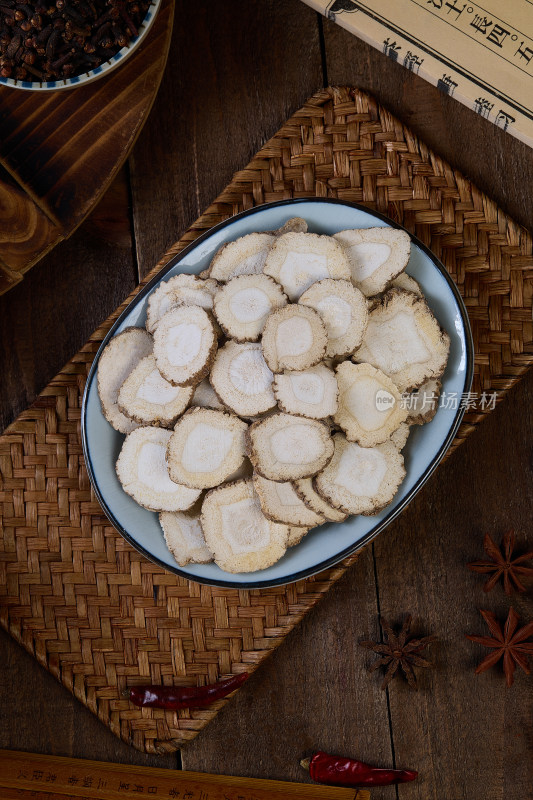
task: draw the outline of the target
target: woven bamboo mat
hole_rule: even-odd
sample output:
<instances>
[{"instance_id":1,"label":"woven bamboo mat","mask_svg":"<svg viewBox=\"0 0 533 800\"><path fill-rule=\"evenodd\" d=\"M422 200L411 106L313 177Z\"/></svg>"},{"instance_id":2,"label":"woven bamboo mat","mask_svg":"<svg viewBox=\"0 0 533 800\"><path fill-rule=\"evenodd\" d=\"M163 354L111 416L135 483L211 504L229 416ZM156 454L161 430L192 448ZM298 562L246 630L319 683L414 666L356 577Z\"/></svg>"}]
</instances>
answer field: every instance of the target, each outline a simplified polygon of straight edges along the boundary
<instances>
[{"instance_id":1,"label":"woven bamboo mat","mask_svg":"<svg viewBox=\"0 0 533 800\"><path fill-rule=\"evenodd\" d=\"M80 433L80 410L85 379L99 344L132 295L99 329L34 402L0 437L0 507L3 538L0 542L0 619L2 626L118 736L142 751L162 753L177 749L197 734L227 701L206 709L175 712L132 708L119 692L134 677L183 684L212 682L240 664L253 671L357 558L354 554L337 567L287 587L242 591L204 587L163 571L133 550L110 526L92 494L82 456ZM531 237L473 185L438 156L373 99L355 89L335 88L316 93L255 156L144 280L148 281L169 259L211 226L246 208L266 202L295 197L322 196L358 202L389 215L415 233L446 265L465 299L473 329L476 363L473 391L504 393L533 364L533 265ZM453 446L457 446L489 411L468 411Z\"/></svg>"}]
</instances>

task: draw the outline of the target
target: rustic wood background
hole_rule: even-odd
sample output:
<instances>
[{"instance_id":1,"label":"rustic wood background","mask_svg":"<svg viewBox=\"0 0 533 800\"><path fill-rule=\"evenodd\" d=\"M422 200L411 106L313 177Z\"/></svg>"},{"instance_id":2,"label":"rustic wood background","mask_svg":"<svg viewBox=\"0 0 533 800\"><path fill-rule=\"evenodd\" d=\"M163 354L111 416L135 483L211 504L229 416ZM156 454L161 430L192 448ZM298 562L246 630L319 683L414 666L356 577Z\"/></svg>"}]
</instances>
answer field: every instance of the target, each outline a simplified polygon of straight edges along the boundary
<instances>
[{"instance_id":1,"label":"rustic wood background","mask_svg":"<svg viewBox=\"0 0 533 800\"><path fill-rule=\"evenodd\" d=\"M146 39L121 68L96 82L73 90L48 93L22 91L4 86L0 87L0 205L2 221L0 228L0 295L20 281L27 270L60 241L68 237L95 207L125 161L148 115L156 95L164 70L172 32L173 0L164 0Z\"/></svg>"},{"instance_id":2,"label":"rustic wood background","mask_svg":"<svg viewBox=\"0 0 533 800\"><path fill-rule=\"evenodd\" d=\"M291 780L305 779L297 761L315 747L356 756L384 765L418 768L421 777L415 784L373 791L372 798L416 798L420 800L525 800L531 796L533 776L531 727L533 680L520 673L509 691L498 667L476 678L474 668L487 651L467 641L463 634L486 632L476 608L491 608L503 619L510 604L500 587L487 596L480 590L484 579L467 571L464 563L482 556L481 541L486 530L497 537L514 526L522 549L533 548L533 412L533 370L448 461L404 513L363 555L219 716L178 756L145 756L121 743L6 634L0 631L0 747L103 760ZM533 178L532 151L296 0L176 0L176 20L168 66L151 116L127 164L94 213L67 242L62 243L30 272L22 284L0 299L0 429L4 428L32 399L222 189L268 137L316 90L326 84L351 84L367 90L418 133L432 148L468 175L516 220L533 229L533 212L529 196ZM397 679L382 693L379 676L366 673L374 657L357 646L358 638L379 637L378 612L398 622L407 610L414 614L417 631L440 636L432 654L437 669L421 673L418 694ZM512 603L525 621L533 616L532 588L525 596L513 596Z\"/></svg>"}]
</instances>

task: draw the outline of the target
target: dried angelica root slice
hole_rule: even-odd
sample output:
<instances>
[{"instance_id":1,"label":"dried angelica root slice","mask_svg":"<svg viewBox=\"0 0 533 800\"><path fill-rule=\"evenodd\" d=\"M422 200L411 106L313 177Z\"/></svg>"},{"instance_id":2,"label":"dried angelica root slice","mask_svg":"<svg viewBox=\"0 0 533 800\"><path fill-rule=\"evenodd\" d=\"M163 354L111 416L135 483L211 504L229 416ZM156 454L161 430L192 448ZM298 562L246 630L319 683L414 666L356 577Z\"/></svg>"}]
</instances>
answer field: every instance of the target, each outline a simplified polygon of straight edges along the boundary
<instances>
[{"instance_id":1,"label":"dried angelica root slice","mask_svg":"<svg viewBox=\"0 0 533 800\"><path fill-rule=\"evenodd\" d=\"M381 510L391 502L405 476L403 457L393 443L389 441L372 448L364 448L355 443L348 442L344 435L339 433L334 436L335 453L328 466L315 478L315 485L318 492L330 503L341 510L351 514L373 515Z\"/></svg>"},{"instance_id":2,"label":"dried angelica root slice","mask_svg":"<svg viewBox=\"0 0 533 800\"><path fill-rule=\"evenodd\" d=\"M218 350L211 372L210 379L212 386L222 402L231 410L242 416L255 416L276 407L276 401L272 387L273 375L266 363L259 343L238 343L230 340L224 347Z\"/></svg>"},{"instance_id":3,"label":"dried angelica root slice","mask_svg":"<svg viewBox=\"0 0 533 800\"><path fill-rule=\"evenodd\" d=\"M195 387L191 402L191 406L209 408L219 410L225 410L225 406L220 400L211 385L208 378L206 377Z\"/></svg>"},{"instance_id":4,"label":"dried angelica root slice","mask_svg":"<svg viewBox=\"0 0 533 800\"><path fill-rule=\"evenodd\" d=\"M308 230L308 224L303 218L295 217L288 220L280 227L273 230L265 231L263 232L278 237L290 232L301 233L306 233Z\"/></svg>"},{"instance_id":5,"label":"dried angelica root slice","mask_svg":"<svg viewBox=\"0 0 533 800\"><path fill-rule=\"evenodd\" d=\"M436 379L429 379L417 391L406 397L406 403L408 411L408 423L413 424L422 425L432 420L438 409L439 399L442 385L440 380Z\"/></svg>"},{"instance_id":6,"label":"dried angelica root slice","mask_svg":"<svg viewBox=\"0 0 533 800\"><path fill-rule=\"evenodd\" d=\"M300 543L305 536L309 532L310 528L306 527L294 526L289 526L289 534L287 542L287 548L292 547Z\"/></svg>"},{"instance_id":7,"label":"dried angelica root slice","mask_svg":"<svg viewBox=\"0 0 533 800\"><path fill-rule=\"evenodd\" d=\"M232 278L241 275L261 274L263 270L267 256L275 239L274 235L269 233L250 233L232 242L227 243L220 248L212 260L210 270L210 277L219 281L228 281Z\"/></svg>"},{"instance_id":8,"label":"dried angelica root slice","mask_svg":"<svg viewBox=\"0 0 533 800\"><path fill-rule=\"evenodd\" d=\"M268 480L255 472L253 478L254 488L260 500L262 510L265 516L272 520L292 525L309 527L321 524L325 521L325 517L311 510L297 494L291 482L280 482Z\"/></svg>"},{"instance_id":9,"label":"dried angelica root slice","mask_svg":"<svg viewBox=\"0 0 533 800\"><path fill-rule=\"evenodd\" d=\"M270 314L263 331L262 343L263 353L266 361L272 372L278 373L287 370L302 370L315 365L324 357L327 341L326 329L319 315L311 309L300 305L290 304Z\"/></svg>"},{"instance_id":10,"label":"dried angelica root slice","mask_svg":"<svg viewBox=\"0 0 533 800\"><path fill-rule=\"evenodd\" d=\"M287 305L287 299L280 286L270 276L262 275L243 275L233 278L226 283L217 294L214 301L214 311L217 321L226 334L238 341L257 341L262 333L268 315L274 310Z\"/></svg>"},{"instance_id":11,"label":"dried angelica root slice","mask_svg":"<svg viewBox=\"0 0 533 800\"><path fill-rule=\"evenodd\" d=\"M170 438L167 453L167 462L171 479L195 489L210 488L219 485L240 467L244 459L244 440L247 424L234 415L215 410L200 408L191 408L178 421Z\"/></svg>"},{"instance_id":12,"label":"dried angelica root slice","mask_svg":"<svg viewBox=\"0 0 533 800\"><path fill-rule=\"evenodd\" d=\"M218 288L215 280L203 280L195 275L181 273L163 282L148 297L146 327L149 332L153 334L162 317L172 309L182 304L202 307L206 310L211 310L213 306L213 299Z\"/></svg>"},{"instance_id":13,"label":"dried angelica root slice","mask_svg":"<svg viewBox=\"0 0 533 800\"><path fill-rule=\"evenodd\" d=\"M407 442L410 432L410 425L406 422L402 422L399 426L390 436L390 441L396 446L398 450L402 451Z\"/></svg>"},{"instance_id":14,"label":"dried angelica root slice","mask_svg":"<svg viewBox=\"0 0 533 800\"><path fill-rule=\"evenodd\" d=\"M325 520L335 522L341 522L345 520L348 515L327 503L322 496L317 493L313 484L313 478L303 478L293 482L294 489L303 502L312 510L324 517Z\"/></svg>"},{"instance_id":15,"label":"dried angelica root slice","mask_svg":"<svg viewBox=\"0 0 533 800\"><path fill-rule=\"evenodd\" d=\"M364 447L372 447L387 440L400 424L406 420L408 412L402 403L401 395L392 380L380 370L373 367L369 364L354 364L349 361L345 361L337 367L336 371L339 390L339 404L333 421L345 432L347 440L357 442Z\"/></svg>"},{"instance_id":16,"label":"dried angelica root slice","mask_svg":"<svg viewBox=\"0 0 533 800\"><path fill-rule=\"evenodd\" d=\"M136 429L127 436L123 444L116 466L117 476L125 491L140 505L152 511L177 511L189 509L198 498L201 492L173 481L169 476L166 459L166 451L172 432L161 428L144 426Z\"/></svg>"},{"instance_id":17,"label":"dried angelica root slice","mask_svg":"<svg viewBox=\"0 0 533 800\"><path fill-rule=\"evenodd\" d=\"M168 312L160 321L154 334L154 354L158 369L165 379L175 385L185 385L196 384L207 374L217 348L217 340L213 324L207 312L200 307L182 305Z\"/></svg>"},{"instance_id":18,"label":"dried angelica root slice","mask_svg":"<svg viewBox=\"0 0 533 800\"><path fill-rule=\"evenodd\" d=\"M354 362L367 362L380 369L391 378L401 392L419 387L430 377L436 378L441 376L446 366L450 344L449 336L441 328L424 300L409 292L393 288L385 294L381 303L370 313L368 325L360 348L353 354Z\"/></svg>"},{"instance_id":19,"label":"dried angelica root slice","mask_svg":"<svg viewBox=\"0 0 533 800\"><path fill-rule=\"evenodd\" d=\"M250 459L256 471L264 477L278 481L290 481L316 474L329 462L333 453L333 445L327 425L319 421L282 413L277 413L251 425L247 434L247 448Z\"/></svg>"},{"instance_id":20,"label":"dried angelica root slice","mask_svg":"<svg viewBox=\"0 0 533 800\"><path fill-rule=\"evenodd\" d=\"M214 554L214 560L222 570L232 573L252 572L267 568L279 560L285 554L289 532L288 526L267 519L262 512L258 496L255 492L251 480L244 480L216 488L207 493L202 506L201 523L207 546Z\"/></svg>"},{"instance_id":21,"label":"dried angelica root slice","mask_svg":"<svg viewBox=\"0 0 533 800\"><path fill-rule=\"evenodd\" d=\"M118 397L119 409L127 416L140 424L161 426L166 428L173 427L179 416L183 413L190 403L194 391L193 387L174 386L164 379L157 368L154 356L150 355L141 360L122 385Z\"/></svg>"},{"instance_id":22,"label":"dried angelica root slice","mask_svg":"<svg viewBox=\"0 0 533 800\"><path fill-rule=\"evenodd\" d=\"M412 293L419 297L424 299L423 293L419 284L404 271L403 271L393 280L389 284L387 288L389 289L399 289L403 291L407 291ZM383 298L383 293L367 298L368 302L369 312L373 311L381 302Z\"/></svg>"},{"instance_id":23,"label":"dried angelica root slice","mask_svg":"<svg viewBox=\"0 0 533 800\"><path fill-rule=\"evenodd\" d=\"M231 474L225 479L224 483L228 483L250 478L252 478L253 474L253 468L251 463L249 459L245 457L240 467Z\"/></svg>"},{"instance_id":24,"label":"dried angelica root slice","mask_svg":"<svg viewBox=\"0 0 533 800\"><path fill-rule=\"evenodd\" d=\"M384 291L390 281L396 277L405 267L409 259L411 242L408 234L404 231L387 227L378 227L365 229L347 230L335 234L334 238L343 246L351 268L351 277L353 284L367 296L371 296Z\"/></svg>"},{"instance_id":25,"label":"dried angelica root slice","mask_svg":"<svg viewBox=\"0 0 533 800\"><path fill-rule=\"evenodd\" d=\"M109 341L99 359L97 378L98 391L104 416L114 429L122 433L129 433L137 427L137 423L127 417L119 410L118 403L119 390L128 376L140 361L151 353L153 348L153 339L143 328L128 328Z\"/></svg>"},{"instance_id":26,"label":"dried angelica root slice","mask_svg":"<svg viewBox=\"0 0 533 800\"><path fill-rule=\"evenodd\" d=\"M410 276L404 271L399 274L391 283L391 288L396 288L411 292L422 298L423 294L420 285Z\"/></svg>"},{"instance_id":27,"label":"dried angelica root slice","mask_svg":"<svg viewBox=\"0 0 533 800\"><path fill-rule=\"evenodd\" d=\"M208 563L213 561L213 555L207 546L200 522L200 513L182 512L161 512L159 516L159 520L167 546L177 562L181 566L185 566L191 563Z\"/></svg>"},{"instance_id":28,"label":"dried angelica root slice","mask_svg":"<svg viewBox=\"0 0 533 800\"><path fill-rule=\"evenodd\" d=\"M349 281L326 279L317 282L310 286L301 296L298 302L316 310L323 321L326 328L328 339L326 353L328 357L351 355L361 344L368 320L368 303L362 292L354 287Z\"/></svg>"},{"instance_id":29,"label":"dried angelica root slice","mask_svg":"<svg viewBox=\"0 0 533 800\"><path fill-rule=\"evenodd\" d=\"M296 301L311 284L326 278L336 278L350 280L351 274L349 264L341 246L331 237L308 233L297 233L291 232L277 237L272 246L264 267L264 272L280 283L291 301Z\"/></svg>"},{"instance_id":30,"label":"dried angelica root slice","mask_svg":"<svg viewBox=\"0 0 533 800\"><path fill-rule=\"evenodd\" d=\"M290 232L299 233L306 233L308 229L308 225L306 221L302 218L298 217L294 217L286 221L283 226L273 232L276 236L280 236Z\"/></svg>"},{"instance_id":31,"label":"dried angelica root slice","mask_svg":"<svg viewBox=\"0 0 533 800\"><path fill-rule=\"evenodd\" d=\"M337 409L338 388L336 378L333 371L321 363L308 369L300 371L291 371L275 375L273 388L280 409L291 414L300 415L315 419L323 419L334 414Z\"/></svg>"}]
</instances>

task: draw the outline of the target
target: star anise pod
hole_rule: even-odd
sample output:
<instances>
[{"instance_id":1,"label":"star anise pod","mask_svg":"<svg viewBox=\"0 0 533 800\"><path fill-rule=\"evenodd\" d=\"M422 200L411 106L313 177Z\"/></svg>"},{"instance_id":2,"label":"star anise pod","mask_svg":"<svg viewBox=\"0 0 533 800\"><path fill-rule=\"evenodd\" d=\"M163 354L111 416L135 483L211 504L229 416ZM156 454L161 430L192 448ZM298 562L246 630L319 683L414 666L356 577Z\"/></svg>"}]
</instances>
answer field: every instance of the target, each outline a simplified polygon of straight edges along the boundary
<instances>
[{"instance_id":1,"label":"star anise pod","mask_svg":"<svg viewBox=\"0 0 533 800\"><path fill-rule=\"evenodd\" d=\"M484 538L484 549L491 560L471 562L466 565L472 571L484 574L494 573L484 585L482 589L486 592L490 592L502 575L506 595L511 595L513 586L520 592L526 591L526 587L520 582L518 575L533 576L533 568L520 565L524 562L533 558L533 550L514 559L511 559L515 544L515 532L511 530L504 535L501 545L503 554L488 533Z\"/></svg>"},{"instance_id":2,"label":"star anise pod","mask_svg":"<svg viewBox=\"0 0 533 800\"><path fill-rule=\"evenodd\" d=\"M382 666L387 668L381 688L385 689L400 666L410 686L415 689L417 688L416 677L413 667L433 667L432 663L419 654L433 642L438 640L436 636L428 636L421 638L413 638L409 636L412 618L409 614L405 619L399 632L396 634L387 620L381 617L380 622L387 641L382 643L365 640L358 644L383 656L369 668L370 673Z\"/></svg>"},{"instance_id":3,"label":"star anise pod","mask_svg":"<svg viewBox=\"0 0 533 800\"><path fill-rule=\"evenodd\" d=\"M503 667L508 688L513 684L515 667L517 663L526 674L530 674L527 656L533 655L533 642L524 642L533 635L533 621L517 630L519 616L511 606L503 631L500 624L492 612L485 610L479 610L494 637L466 635L468 639L489 648L493 648L494 652L489 654L477 667L474 673L478 674L487 670L498 662L503 655Z\"/></svg>"}]
</instances>

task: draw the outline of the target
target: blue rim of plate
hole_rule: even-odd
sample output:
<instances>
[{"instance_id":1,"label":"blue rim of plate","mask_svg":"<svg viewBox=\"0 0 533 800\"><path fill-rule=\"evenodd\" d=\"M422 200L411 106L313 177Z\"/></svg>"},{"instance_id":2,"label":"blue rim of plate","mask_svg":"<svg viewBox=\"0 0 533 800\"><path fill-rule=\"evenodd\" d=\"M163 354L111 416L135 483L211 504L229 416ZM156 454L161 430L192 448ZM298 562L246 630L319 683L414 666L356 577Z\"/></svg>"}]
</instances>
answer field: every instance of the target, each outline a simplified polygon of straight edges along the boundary
<instances>
[{"instance_id":1,"label":"blue rim of plate","mask_svg":"<svg viewBox=\"0 0 533 800\"><path fill-rule=\"evenodd\" d=\"M104 512L113 526L133 548L152 562L166 570L195 583L226 588L251 589L283 586L310 577L336 565L355 552L361 549L380 534L405 508L431 476L444 457L454 439L466 409L459 407L445 440L426 470L401 502L374 528L356 542L333 556L311 567L277 579L239 583L193 575L177 567L171 566L154 556L144 548L123 528L107 505L99 490L89 454L86 425L86 406L88 393L95 376L100 355L124 319L138 303L142 301L155 285L192 250L215 233L232 223L265 209L287 206L296 206L301 203L325 203L350 207L371 215L394 228L406 231L414 244L428 256L447 283L458 306L463 326L466 354L466 366L463 392L469 392L473 383L474 353L472 333L469 318L462 298L454 282L444 266L428 247L402 226L383 214L356 203L330 198L307 197L279 201L254 206L219 223L203 233L168 262L136 296L116 320L99 347L88 374L82 401L81 418L82 450L91 485Z\"/></svg>"}]
</instances>

